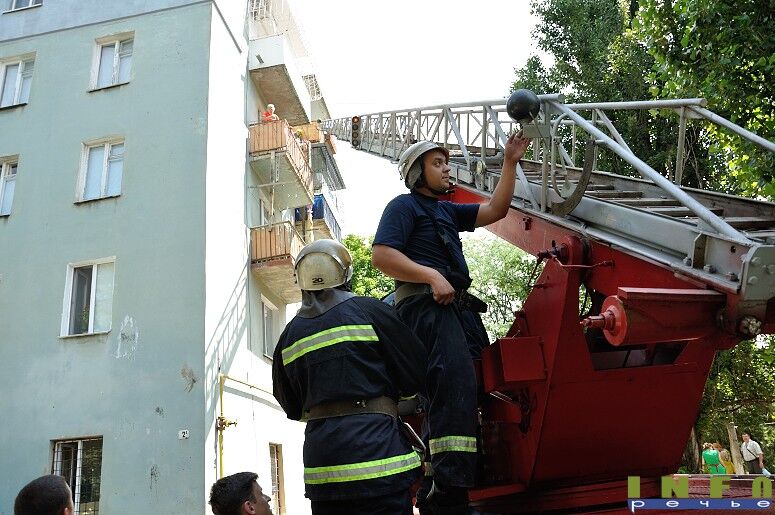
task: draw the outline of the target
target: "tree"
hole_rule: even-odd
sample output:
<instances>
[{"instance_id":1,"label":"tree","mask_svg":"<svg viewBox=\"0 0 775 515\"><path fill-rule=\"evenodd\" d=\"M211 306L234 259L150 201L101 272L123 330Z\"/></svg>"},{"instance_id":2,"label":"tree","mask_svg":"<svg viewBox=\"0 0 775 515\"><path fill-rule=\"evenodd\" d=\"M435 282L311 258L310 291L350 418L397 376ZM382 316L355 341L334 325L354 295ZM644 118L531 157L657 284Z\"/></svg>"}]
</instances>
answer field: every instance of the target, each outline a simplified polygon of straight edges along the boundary
<instances>
[{"instance_id":1,"label":"tree","mask_svg":"<svg viewBox=\"0 0 775 515\"><path fill-rule=\"evenodd\" d=\"M647 76L654 97L705 97L716 112L770 140L775 139L775 85L772 80L775 73L775 3L771 0L642 0L633 28L654 59L654 65ZM729 192L774 199L775 193L773 178L775 155L714 126L708 126L705 134L712 164L716 172L714 185Z\"/></svg>"},{"instance_id":2,"label":"tree","mask_svg":"<svg viewBox=\"0 0 775 515\"><path fill-rule=\"evenodd\" d=\"M355 235L349 235L344 238L343 243L348 249L353 259L353 275L352 282L353 292L358 295L382 298L394 289L394 282L371 264L371 259L372 253L371 248L374 237L365 238Z\"/></svg>"},{"instance_id":3,"label":"tree","mask_svg":"<svg viewBox=\"0 0 775 515\"><path fill-rule=\"evenodd\" d=\"M514 312L521 307L530 290L530 275L535 266L535 258L502 239L490 239L468 238L462 241L472 280L471 292L488 304L488 311L481 317L491 339L505 334L514 319Z\"/></svg>"},{"instance_id":4,"label":"tree","mask_svg":"<svg viewBox=\"0 0 775 515\"><path fill-rule=\"evenodd\" d=\"M527 88L542 92L563 92L568 102L613 101L644 99L650 97L649 84L644 80L643 71L652 68L653 60L647 50L630 29L633 12L637 11L637 2L626 4L609 0L533 0L531 9L538 22L533 33L539 48L553 57L555 64L547 70L536 55L531 56L524 66L515 70L515 80L510 89ZM607 113L632 150L656 170L668 175L674 166L675 148L678 131L678 118L658 112L623 110ZM611 152L602 151L598 157L598 169L625 175L639 175L631 166ZM570 129L563 134L563 143L570 152ZM578 155L583 155L584 140L581 133L576 151ZM693 141L691 133L688 140Z\"/></svg>"}]
</instances>

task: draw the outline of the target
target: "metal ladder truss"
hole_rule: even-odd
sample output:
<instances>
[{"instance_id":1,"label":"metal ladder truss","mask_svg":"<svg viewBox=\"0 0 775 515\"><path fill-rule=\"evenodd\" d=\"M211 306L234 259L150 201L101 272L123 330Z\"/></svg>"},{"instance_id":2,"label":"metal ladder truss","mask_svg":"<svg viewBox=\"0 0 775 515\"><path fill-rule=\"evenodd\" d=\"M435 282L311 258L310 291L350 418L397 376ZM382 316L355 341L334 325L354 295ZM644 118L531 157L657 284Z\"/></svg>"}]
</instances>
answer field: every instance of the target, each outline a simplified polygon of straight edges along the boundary
<instances>
[{"instance_id":1,"label":"metal ladder truss","mask_svg":"<svg viewBox=\"0 0 775 515\"><path fill-rule=\"evenodd\" d=\"M565 104L562 95L541 95L541 112L536 120L522 127L523 133L534 140L530 151L517 167L518 176L512 207L648 260L658 262L715 289L738 296L738 301L762 305L775 296L775 207L773 203L680 186L683 176L685 132L689 119L714 123L774 153L775 144L705 109L705 99L683 99ZM359 149L394 161L414 141L431 140L450 148L453 180L459 185L487 196L497 184L502 164L503 148L509 133L520 126L506 114L506 99L398 110L360 115ZM649 166L632 152L606 112L641 109L673 110L679 118L679 131L675 155L679 156L670 180ZM599 151L613 152L638 172L640 178L614 174L595 169ZM342 118L323 121L324 128L339 138L351 141L352 119ZM586 143L585 152L576 152L582 137Z\"/></svg>"}]
</instances>

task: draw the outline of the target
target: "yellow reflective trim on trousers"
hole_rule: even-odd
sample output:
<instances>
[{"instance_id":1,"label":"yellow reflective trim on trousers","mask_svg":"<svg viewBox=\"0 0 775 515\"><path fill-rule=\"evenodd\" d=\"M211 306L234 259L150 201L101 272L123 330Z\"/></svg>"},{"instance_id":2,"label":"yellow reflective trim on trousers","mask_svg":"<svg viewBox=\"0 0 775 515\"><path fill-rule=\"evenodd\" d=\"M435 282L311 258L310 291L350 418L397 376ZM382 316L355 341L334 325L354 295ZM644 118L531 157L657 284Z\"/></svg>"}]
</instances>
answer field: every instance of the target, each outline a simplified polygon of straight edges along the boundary
<instances>
[{"instance_id":1,"label":"yellow reflective trim on trousers","mask_svg":"<svg viewBox=\"0 0 775 515\"><path fill-rule=\"evenodd\" d=\"M304 483L309 484L325 484L370 479L393 475L416 468L422 463L416 452L406 454L378 460L333 466L304 468Z\"/></svg>"},{"instance_id":2,"label":"yellow reflective trim on trousers","mask_svg":"<svg viewBox=\"0 0 775 515\"><path fill-rule=\"evenodd\" d=\"M355 325L339 326L319 332L301 339L297 341L282 351L283 365L287 365L293 361L306 354L313 351L345 341L379 341L376 333L371 325L367 324L363 325Z\"/></svg>"},{"instance_id":3,"label":"yellow reflective trim on trousers","mask_svg":"<svg viewBox=\"0 0 775 515\"><path fill-rule=\"evenodd\" d=\"M429 440L429 446L431 454L437 454L443 452L477 452L476 438L472 437L452 435Z\"/></svg>"}]
</instances>

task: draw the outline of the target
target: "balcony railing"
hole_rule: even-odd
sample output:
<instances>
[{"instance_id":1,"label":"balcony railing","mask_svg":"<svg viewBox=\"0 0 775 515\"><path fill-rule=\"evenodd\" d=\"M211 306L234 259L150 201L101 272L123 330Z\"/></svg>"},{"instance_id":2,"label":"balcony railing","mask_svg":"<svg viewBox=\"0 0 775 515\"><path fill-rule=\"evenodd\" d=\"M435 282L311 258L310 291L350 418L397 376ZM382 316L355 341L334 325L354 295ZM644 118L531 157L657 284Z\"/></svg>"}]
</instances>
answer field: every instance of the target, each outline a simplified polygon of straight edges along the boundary
<instances>
[{"instance_id":1,"label":"balcony railing","mask_svg":"<svg viewBox=\"0 0 775 515\"><path fill-rule=\"evenodd\" d=\"M301 293L296 283L294 275L294 266L296 258L304 245L303 239L291 222L282 222L252 229L250 244L251 268L253 272L268 288L279 296L287 303L299 302L301 298Z\"/></svg>"},{"instance_id":2,"label":"balcony railing","mask_svg":"<svg viewBox=\"0 0 775 515\"><path fill-rule=\"evenodd\" d=\"M294 260L304 245L303 239L291 222L283 222L274 224L262 226L251 230L251 264L260 266L275 261Z\"/></svg>"},{"instance_id":3,"label":"balcony railing","mask_svg":"<svg viewBox=\"0 0 775 515\"><path fill-rule=\"evenodd\" d=\"M258 176L262 187L275 187L275 208L295 207L308 204L312 201L313 174L310 164L310 143L298 140L286 120L270 121L249 126L249 152L251 159L251 166Z\"/></svg>"},{"instance_id":4,"label":"balcony railing","mask_svg":"<svg viewBox=\"0 0 775 515\"><path fill-rule=\"evenodd\" d=\"M324 140L324 133L323 131L316 122L312 122L305 124L292 126L292 129L295 134L301 134L301 138L312 143L318 143Z\"/></svg>"},{"instance_id":5,"label":"balcony railing","mask_svg":"<svg viewBox=\"0 0 775 515\"><path fill-rule=\"evenodd\" d=\"M341 229L336 217L335 212L326 197L321 194L316 194L314 200L312 207L312 226L314 239L329 238L341 241ZM297 227L303 227L303 224L307 223L307 208L297 208L295 212L295 219L297 223Z\"/></svg>"}]
</instances>

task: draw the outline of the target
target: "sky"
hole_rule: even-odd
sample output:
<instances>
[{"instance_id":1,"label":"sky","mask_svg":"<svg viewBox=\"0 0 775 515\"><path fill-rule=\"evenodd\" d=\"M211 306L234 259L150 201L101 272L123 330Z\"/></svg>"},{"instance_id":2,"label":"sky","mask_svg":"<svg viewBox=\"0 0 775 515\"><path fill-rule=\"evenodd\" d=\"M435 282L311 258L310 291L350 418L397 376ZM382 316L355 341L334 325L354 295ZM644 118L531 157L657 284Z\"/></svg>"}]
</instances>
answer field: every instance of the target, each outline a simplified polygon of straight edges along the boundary
<instances>
[{"instance_id":1,"label":"sky","mask_svg":"<svg viewBox=\"0 0 775 515\"><path fill-rule=\"evenodd\" d=\"M380 2L359 0L289 0L311 53L315 73L331 115L336 118L382 111L442 104L503 98L508 95L515 68L523 65L535 47L530 34L535 21L529 12L529 0L389 0ZM349 142L339 141L335 156L347 188L340 196L345 207L342 222L343 234L373 235L384 207L391 198L406 191L399 178L396 165L385 159L351 149Z\"/></svg>"}]
</instances>

